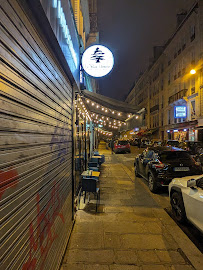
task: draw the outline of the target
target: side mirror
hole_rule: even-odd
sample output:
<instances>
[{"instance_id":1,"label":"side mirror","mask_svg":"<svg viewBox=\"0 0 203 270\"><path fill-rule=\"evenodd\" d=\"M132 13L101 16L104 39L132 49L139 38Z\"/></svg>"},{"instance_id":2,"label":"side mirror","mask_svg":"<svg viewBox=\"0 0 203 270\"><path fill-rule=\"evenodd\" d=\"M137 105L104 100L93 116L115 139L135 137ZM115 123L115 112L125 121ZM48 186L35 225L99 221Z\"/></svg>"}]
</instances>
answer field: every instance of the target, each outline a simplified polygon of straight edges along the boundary
<instances>
[{"instance_id":1,"label":"side mirror","mask_svg":"<svg viewBox=\"0 0 203 270\"><path fill-rule=\"evenodd\" d=\"M187 181L187 187L195 187L196 185L196 180L195 179L191 179Z\"/></svg>"}]
</instances>

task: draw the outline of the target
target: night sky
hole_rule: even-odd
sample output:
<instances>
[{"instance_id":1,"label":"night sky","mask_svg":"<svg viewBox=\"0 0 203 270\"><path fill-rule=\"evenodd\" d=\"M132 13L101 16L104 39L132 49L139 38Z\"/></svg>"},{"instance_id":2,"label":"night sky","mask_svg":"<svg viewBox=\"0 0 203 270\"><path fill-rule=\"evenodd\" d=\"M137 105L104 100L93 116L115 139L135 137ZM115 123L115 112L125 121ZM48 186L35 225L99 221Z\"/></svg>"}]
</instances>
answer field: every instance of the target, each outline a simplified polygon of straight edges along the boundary
<instances>
[{"instance_id":1,"label":"night sky","mask_svg":"<svg viewBox=\"0 0 203 270\"><path fill-rule=\"evenodd\" d=\"M145 70L148 67L149 59L153 54L153 46L163 45L170 37L173 33L176 27L176 15L180 10L184 8L184 0L98 0L98 21L100 40L100 44L107 46L114 53L115 63L112 72L105 77L98 79L100 87L100 94L108 96L117 99L123 100L129 91L140 72Z\"/></svg>"}]
</instances>

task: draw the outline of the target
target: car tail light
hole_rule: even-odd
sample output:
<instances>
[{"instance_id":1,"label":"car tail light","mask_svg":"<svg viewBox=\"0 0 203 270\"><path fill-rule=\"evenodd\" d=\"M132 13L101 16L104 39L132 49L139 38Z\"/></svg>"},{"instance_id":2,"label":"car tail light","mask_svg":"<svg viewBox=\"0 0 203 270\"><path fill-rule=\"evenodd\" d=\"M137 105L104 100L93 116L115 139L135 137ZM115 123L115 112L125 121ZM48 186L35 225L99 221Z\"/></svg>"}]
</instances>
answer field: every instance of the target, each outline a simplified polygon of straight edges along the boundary
<instances>
[{"instance_id":1,"label":"car tail light","mask_svg":"<svg viewBox=\"0 0 203 270\"><path fill-rule=\"evenodd\" d=\"M159 164L154 164L155 168L160 169L165 167L165 165L161 162L157 163Z\"/></svg>"}]
</instances>

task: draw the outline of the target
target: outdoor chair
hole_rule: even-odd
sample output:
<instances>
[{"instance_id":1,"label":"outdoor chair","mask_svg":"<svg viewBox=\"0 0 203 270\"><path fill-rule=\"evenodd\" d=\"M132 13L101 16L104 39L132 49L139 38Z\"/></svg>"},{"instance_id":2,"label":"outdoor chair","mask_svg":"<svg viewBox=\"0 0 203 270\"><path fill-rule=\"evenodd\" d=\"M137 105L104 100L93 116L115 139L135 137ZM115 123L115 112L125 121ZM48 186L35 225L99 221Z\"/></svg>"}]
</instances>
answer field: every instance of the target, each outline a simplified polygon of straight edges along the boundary
<instances>
[{"instance_id":1,"label":"outdoor chair","mask_svg":"<svg viewBox=\"0 0 203 270\"><path fill-rule=\"evenodd\" d=\"M84 202L85 204L86 195L87 191L89 193L93 193L95 198L96 195L96 211L97 213L97 209L98 201L100 201L100 188L98 186L99 181L94 178L83 178L82 181L82 192L84 191L85 193L84 198Z\"/></svg>"},{"instance_id":2,"label":"outdoor chair","mask_svg":"<svg viewBox=\"0 0 203 270\"><path fill-rule=\"evenodd\" d=\"M96 162L90 162L92 161L88 162L88 167L92 167L100 169L99 168L99 164Z\"/></svg>"}]
</instances>

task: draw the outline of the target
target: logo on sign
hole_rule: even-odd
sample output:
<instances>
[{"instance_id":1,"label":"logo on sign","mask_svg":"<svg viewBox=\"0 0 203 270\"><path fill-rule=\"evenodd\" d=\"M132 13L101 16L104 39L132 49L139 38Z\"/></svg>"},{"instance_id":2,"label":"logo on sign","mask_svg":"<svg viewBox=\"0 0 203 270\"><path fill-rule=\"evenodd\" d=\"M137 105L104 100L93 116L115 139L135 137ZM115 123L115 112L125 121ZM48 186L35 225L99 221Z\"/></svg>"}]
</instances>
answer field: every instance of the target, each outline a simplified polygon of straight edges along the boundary
<instances>
[{"instance_id":1,"label":"logo on sign","mask_svg":"<svg viewBox=\"0 0 203 270\"><path fill-rule=\"evenodd\" d=\"M112 70L114 63L114 58L112 52L106 47L102 45L93 45L85 50L82 57L82 64L84 71L88 74L93 77L102 77L106 75Z\"/></svg>"},{"instance_id":2,"label":"logo on sign","mask_svg":"<svg viewBox=\"0 0 203 270\"><path fill-rule=\"evenodd\" d=\"M186 116L187 109L186 106L175 106L174 109L174 118L185 118Z\"/></svg>"}]
</instances>

